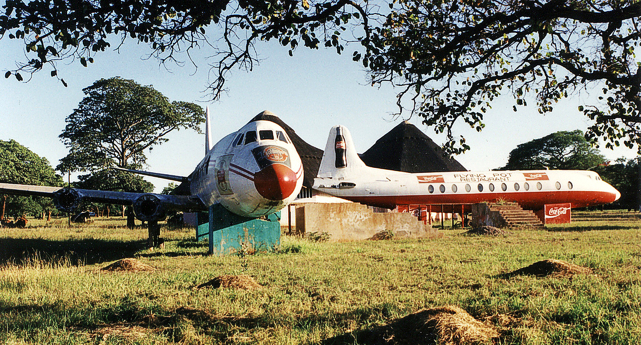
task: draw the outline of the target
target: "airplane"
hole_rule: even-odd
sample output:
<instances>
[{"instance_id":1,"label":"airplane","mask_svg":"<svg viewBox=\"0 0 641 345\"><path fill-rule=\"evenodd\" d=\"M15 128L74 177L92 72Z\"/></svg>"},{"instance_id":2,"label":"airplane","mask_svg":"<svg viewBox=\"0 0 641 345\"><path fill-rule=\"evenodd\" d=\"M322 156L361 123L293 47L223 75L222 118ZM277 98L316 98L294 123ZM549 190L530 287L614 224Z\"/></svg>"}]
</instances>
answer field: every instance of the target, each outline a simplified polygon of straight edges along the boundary
<instances>
[{"instance_id":1,"label":"airplane","mask_svg":"<svg viewBox=\"0 0 641 345\"><path fill-rule=\"evenodd\" d=\"M493 171L478 171L423 173L409 173L376 168L366 166L357 154L350 132L343 126L336 126L331 129L317 176L313 188L331 195L372 206L393 209L398 205L438 205L451 204L464 205L468 213L472 204L483 202L509 201L516 202L524 208L534 210L542 210L545 204L570 203L572 208L577 208L611 203L619 199L621 195L614 187L602 180L596 172L591 171L569 170Z\"/></svg>"},{"instance_id":2,"label":"airplane","mask_svg":"<svg viewBox=\"0 0 641 345\"><path fill-rule=\"evenodd\" d=\"M251 121L237 131L226 136L212 146L209 110L207 108L206 127L206 154L190 175L186 177L166 174L125 169L119 169L132 172L181 182L173 195L95 190L0 183L0 194L30 195L51 197L58 209L67 212L73 212L82 201L131 205L138 220L149 222L151 238L151 226L157 226L157 222L164 219L168 211L207 211L211 205L219 204L232 213L249 218L257 218L277 212L294 200L302 187L303 179L303 169L302 162L292 142L283 128L274 122L262 120ZM267 110L260 114L275 115Z\"/></svg>"}]
</instances>

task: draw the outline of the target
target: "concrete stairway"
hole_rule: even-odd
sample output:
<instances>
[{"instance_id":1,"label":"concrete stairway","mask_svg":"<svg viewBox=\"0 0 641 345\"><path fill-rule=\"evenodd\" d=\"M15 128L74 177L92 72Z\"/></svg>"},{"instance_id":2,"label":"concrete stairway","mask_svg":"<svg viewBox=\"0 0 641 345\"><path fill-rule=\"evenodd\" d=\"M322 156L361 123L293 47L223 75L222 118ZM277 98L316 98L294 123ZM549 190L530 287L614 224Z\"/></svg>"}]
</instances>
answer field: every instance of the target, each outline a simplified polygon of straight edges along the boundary
<instances>
[{"instance_id":1,"label":"concrete stairway","mask_svg":"<svg viewBox=\"0 0 641 345\"><path fill-rule=\"evenodd\" d=\"M504 223L508 228L517 229L531 228L536 229L544 229L545 227L539 218L530 210L524 210L516 203L491 203L488 205L491 211L498 212L503 219Z\"/></svg>"}]
</instances>

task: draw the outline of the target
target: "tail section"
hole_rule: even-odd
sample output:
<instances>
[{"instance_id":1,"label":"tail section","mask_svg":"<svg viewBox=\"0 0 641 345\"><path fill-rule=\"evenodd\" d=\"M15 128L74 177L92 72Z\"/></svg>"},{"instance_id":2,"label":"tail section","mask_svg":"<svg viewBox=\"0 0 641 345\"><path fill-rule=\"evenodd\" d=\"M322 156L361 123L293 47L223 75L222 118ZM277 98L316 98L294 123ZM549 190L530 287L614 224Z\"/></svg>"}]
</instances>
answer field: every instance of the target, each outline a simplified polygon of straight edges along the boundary
<instances>
[{"instance_id":1,"label":"tail section","mask_svg":"<svg viewBox=\"0 0 641 345\"><path fill-rule=\"evenodd\" d=\"M357 176L366 166L358 156L350 133L346 127L340 125L331 128L323 156L318 173L317 177L346 178Z\"/></svg>"},{"instance_id":2,"label":"tail section","mask_svg":"<svg viewBox=\"0 0 641 345\"><path fill-rule=\"evenodd\" d=\"M211 122L209 108L207 105L206 109L205 138L205 154L206 154L212 149L214 144L212 136L213 134L211 128Z\"/></svg>"}]
</instances>

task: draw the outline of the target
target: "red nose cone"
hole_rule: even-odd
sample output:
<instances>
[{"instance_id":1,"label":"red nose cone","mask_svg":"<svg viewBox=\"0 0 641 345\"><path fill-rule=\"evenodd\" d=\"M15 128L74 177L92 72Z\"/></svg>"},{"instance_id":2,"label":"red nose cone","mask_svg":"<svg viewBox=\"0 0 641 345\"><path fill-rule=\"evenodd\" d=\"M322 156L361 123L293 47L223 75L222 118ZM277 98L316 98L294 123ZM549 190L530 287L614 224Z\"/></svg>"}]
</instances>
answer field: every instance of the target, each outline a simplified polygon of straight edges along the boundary
<instances>
[{"instance_id":1,"label":"red nose cone","mask_svg":"<svg viewBox=\"0 0 641 345\"><path fill-rule=\"evenodd\" d=\"M271 200L282 200L290 196L295 190L297 183L296 174L287 166L280 164L274 164L266 167L254 175L254 183L257 190L264 198Z\"/></svg>"}]
</instances>

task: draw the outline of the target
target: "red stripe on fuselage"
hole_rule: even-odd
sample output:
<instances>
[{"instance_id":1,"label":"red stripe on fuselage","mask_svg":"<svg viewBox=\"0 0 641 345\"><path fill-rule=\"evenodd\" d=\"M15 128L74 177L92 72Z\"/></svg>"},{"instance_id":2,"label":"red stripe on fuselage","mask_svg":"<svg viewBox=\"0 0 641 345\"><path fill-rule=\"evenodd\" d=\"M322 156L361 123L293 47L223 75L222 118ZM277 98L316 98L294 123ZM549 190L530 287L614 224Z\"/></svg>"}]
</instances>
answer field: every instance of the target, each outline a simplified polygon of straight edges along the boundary
<instances>
[{"instance_id":1,"label":"red stripe on fuselage","mask_svg":"<svg viewBox=\"0 0 641 345\"><path fill-rule=\"evenodd\" d=\"M473 204L481 202L494 202L500 200L516 202L524 208L536 210L542 209L545 204L564 203L571 203L573 208L584 207L596 204L603 204L615 201L615 195L608 192L586 191L531 191L529 192L495 193L444 194L440 194L416 195L381 196L340 196L343 198L353 201L374 206L389 208L394 208L398 205L463 204Z\"/></svg>"},{"instance_id":2,"label":"red stripe on fuselage","mask_svg":"<svg viewBox=\"0 0 641 345\"><path fill-rule=\"evenodd\" d=\"M254 173L235 164L230 164L230 166L229 171L234 173L249 180L254 181Z\"/></svg>"}]
</instances>

